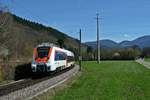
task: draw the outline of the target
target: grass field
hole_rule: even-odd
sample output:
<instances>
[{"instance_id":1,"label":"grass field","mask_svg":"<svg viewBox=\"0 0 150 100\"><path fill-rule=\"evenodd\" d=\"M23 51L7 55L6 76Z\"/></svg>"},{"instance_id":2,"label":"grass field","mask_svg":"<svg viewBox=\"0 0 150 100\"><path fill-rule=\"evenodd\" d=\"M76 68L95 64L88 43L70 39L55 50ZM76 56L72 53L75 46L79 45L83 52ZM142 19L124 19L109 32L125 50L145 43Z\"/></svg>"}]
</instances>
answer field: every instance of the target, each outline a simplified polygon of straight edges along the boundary
<instances>
[{"instance_id":1,"label":"grass field","mask_svg":"<svg viewBox=\"0 0 150 100\"><path fill-rule=\"evenodd\" d=\"M143 60L148 61L150 62L150 58L146 58Z\"/></svg>"},{"instance_id":2,"label":"grass field","mask_svg":"<svg viewBox=\"0 0 150 100\"><path fill-rule=\"evenodd\" d=\"M99 65L94 62L84 62L83 65L82 75L77 79L71 82L70 84L71 85L66 88L57 92L56 93L52 98L52 100L150 100L150 70L147 69L143 66L133 61L105 61L100 64Z\"/></svg>"}]
</instances>

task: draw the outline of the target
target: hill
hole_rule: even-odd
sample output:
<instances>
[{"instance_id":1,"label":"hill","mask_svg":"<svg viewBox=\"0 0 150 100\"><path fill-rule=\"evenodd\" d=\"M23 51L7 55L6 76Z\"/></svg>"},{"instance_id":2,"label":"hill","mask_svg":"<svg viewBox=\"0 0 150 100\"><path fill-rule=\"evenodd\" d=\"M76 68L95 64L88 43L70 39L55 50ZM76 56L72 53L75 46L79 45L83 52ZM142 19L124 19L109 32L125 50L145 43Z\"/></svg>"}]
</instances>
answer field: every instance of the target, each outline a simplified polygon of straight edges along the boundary
<instances>
[{"instance_id":1,"label":"hill","mask_svg":"<svg viewBox=\"0 0 150 100\"><path fill-rule=\"evenodd\" d=\"M119 48L128 47L136 45L140 47L141 49L145 47L150 47L150 35L146 35L148 36L143 36L136 39L132 41L123 41L119 43L117 43L111 40L100 40L101 49L102 48ZM95 48L96 48L96 43L97 45L96 41L91 41L93 42L88 42L84 43L87 44L87 45L92 47Z\"/></svg>"},{"instance_id":2,"label":"hill","mask_svg":"<svg viewBox=\"0 0 150 100\"><path fill-rule=\"evenodd\" d=\"M107 39L103 40L100 40L100 44L101 48L107 48L105 49L110 48L120 48L121 46L117 43L111 40ZM87 45L92 47L95 48L96 48L97 44L97 42L95 41L91 41L93 42L88 42L84 43L87 44Z\"/></svg>"},{"instance_id":3,"label":"hill","mask_svg":"<svg viewBox=\"0 0 150 100\"><path fill-rule=\"evenodd\" d=\"M34 22L24 19L13 14L8 13L4 12L0 12L0 33L1 34L0 41L0 47L5 47L9 52L9 58L16 59L28 58L32 58L32 53L33 49L36 45L44 42L48 42L58 44L58 41L62 41L63 46L67 49L72 50L77 56L78 50L78 40L73 38L58 30L51 27L45 26L36 22ZM83 45L82 46L83 51L86 51L86 47L87 46ZM6 21L3 20L6 19Z\"/></svg>"},{"instance_id":4,"label":"hill","mask_svg":"<svg viewBox=\"0 0 150 100\"><path fill-rule=\"evenodd\" d=\"M136 39L132 41L124 41L120 43L119 44L124 47L136 45L140 47L140 48L149 47L150 47L150 35L146 35L148 36L143 36Z\"/></svg>"}]
</instances>

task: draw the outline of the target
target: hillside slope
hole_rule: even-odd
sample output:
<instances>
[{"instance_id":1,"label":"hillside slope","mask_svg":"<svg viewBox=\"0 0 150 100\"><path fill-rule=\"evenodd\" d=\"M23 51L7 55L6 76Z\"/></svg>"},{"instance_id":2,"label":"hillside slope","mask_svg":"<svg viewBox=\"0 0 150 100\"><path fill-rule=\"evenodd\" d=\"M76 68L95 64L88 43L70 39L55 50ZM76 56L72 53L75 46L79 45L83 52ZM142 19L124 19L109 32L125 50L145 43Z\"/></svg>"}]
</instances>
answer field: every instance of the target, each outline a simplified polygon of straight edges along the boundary
<instances>
[{"instance_id":1,"label":"hillside slope","mask_svg":"<svg viewBox=\"0 0 150 100\"><path fill-rule=\"evenodd\" d=\"M77 53L78 49L78 40L71 37L57 30L50 27L47 27L41 24L29 21L19 17L15 15L13 15L9 13L0 13L0 17L3 17L3 15L5 19L7 15L8 16L10 17L7 19L11 19L11 21L7 21L8 25L4 26L1 28L0 29L0 35L1 33L0 42L0 46L3 47L7 48L9 52L9 57L11 58L15 58L19 59L24 58L32 58L32 53L34 46L43 42L48 42L57 44L58 42L56 41L61 40L65 41L64 42L65 48L69 49L76 53ZM86 50L86 46L84 44L82 48ZM0 26L3 21L1 19ZM7 28L8 28L7 30L3 30ZM9 28L8 27L9 25Z\"/></svg>"}]
</instances>

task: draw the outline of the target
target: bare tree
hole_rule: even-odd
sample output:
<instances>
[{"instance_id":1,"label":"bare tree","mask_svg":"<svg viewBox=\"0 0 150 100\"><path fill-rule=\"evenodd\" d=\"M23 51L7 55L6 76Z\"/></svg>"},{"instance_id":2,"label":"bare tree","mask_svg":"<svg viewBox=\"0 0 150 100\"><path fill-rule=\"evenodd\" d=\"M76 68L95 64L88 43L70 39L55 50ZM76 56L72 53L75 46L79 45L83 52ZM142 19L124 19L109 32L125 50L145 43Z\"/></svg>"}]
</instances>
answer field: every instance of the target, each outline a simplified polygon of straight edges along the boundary
<instances>
[{"instance_id":1,"label":"bare tree","mask_svg":"<svg viewBox=\"0 0 150 100\"><path fill-rule=\"evenodd\" d=\"M11 39L9 34L11 31L10 32L13 23L13 19L9 12L8 8L5 6L1 4L3 3L0 3L0 49L1 47L0 52L0 56L2 53L3 56L7 56L8 54L8 48L6 44L10 41L8 40Z\"/></svg>"},{"instance_id":2,"label":"bare tree","mask_svg":"<svg viewBox=\"0 0 150 100\"><path fill-rule=\"evenodd\" d=\"M1 37L6 37L7 33L8 33L10 28L11 28L12 24L12 16L8 13L8 9L7 11L5 6L3 9L1 6L0 9L0 31L1 35L0 33ZM2 35L2 33L3 33L3 34Z\"/></svg>"}]
</instances>

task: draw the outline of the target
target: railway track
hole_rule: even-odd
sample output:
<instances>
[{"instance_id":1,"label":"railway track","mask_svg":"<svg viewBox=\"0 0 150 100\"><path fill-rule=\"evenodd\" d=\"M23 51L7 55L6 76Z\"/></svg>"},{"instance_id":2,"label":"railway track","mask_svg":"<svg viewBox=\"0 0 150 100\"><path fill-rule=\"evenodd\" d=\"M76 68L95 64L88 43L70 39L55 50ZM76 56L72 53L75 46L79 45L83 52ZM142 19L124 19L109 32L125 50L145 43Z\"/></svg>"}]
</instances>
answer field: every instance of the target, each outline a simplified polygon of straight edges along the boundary
<instances>
[{"instance_id":1,"label":"railway track","mask_svg":"<svg viewBox=\"0 0 150 100\"><path fill-rule=\"evenodd\" d=\"M78 72L79 67L76 65L75 67L71 67L66 69L53 74L54 75L47 76L42 78L36 79L26 79L22 81L15 83L9 84L4 86L0 86L0 100L14 100L18 99L20 100L30 98L42 91L50 87L52 87L61 82L62 82L70 77L74 74Z\"/></svg>"},{"instance_id":2,"label":"railway track","mask_svg":"<svg viewBox=\"0 0 150 100\"><path fill-rule=\"evenodd\" d=\"M28 85L32 85L31 84L30 82L33 80L29 79L25 79L25 80L17 82L12 83L2 86L0 86L0 96L2 96L14 91L24 88Z\"/></svg>"}]
</instances>

